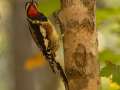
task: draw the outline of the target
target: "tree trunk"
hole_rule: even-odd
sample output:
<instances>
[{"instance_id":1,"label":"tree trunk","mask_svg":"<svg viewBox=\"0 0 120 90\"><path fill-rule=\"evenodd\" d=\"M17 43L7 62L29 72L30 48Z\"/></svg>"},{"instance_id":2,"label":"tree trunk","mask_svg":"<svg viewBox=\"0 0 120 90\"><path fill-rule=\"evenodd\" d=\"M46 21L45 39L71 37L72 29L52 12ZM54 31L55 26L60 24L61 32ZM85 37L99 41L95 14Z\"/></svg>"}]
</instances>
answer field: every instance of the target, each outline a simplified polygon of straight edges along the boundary
<instances>
[{"instance_id":1,"label":"tree trunk","mask_svg":"<svg viewBox=\"0 0 120 90\"><path fill-rule=\"evenodd\" d=\"M12 27L11 21L12 11L12 5L11 0L0 0L0 89L3 90L14 90L14 82L15 84L14 75L14 71L13 69L14 61L13 61L11 56L12 54L11 55L10 45L9 40L10 42L10 32L13 28Z\"/></svg>"},{"instance_id":2,"label":"tree trunk","mask_svg":"<svg viewBox=\"0 0 120 90\"><path fill-rule=\"evenodd\" d=\"M26 59L32 55L32 43L31 39L32 40L30 35L29 32L27 24L25 20L26 20L25 15L25 7L24 9L25 2L22 0L14 0L13 7L14 7L13 10L13 18L12 16L13 22L12 21L13 27L13 29L11 33L12 45L13 57L15 64L15 90L34 90L34 86L33 73L31 73L27 72L24 68L24 63Z\"/></svg>"},{"instance_id":3,"label":"tree trunk","mask_svg":"<svg viewBox=\"0 0 120 90\"><path fill-rule=\"evenodd\" d=\"M58 15L61 24L61 28L64 32L64 38L63 36L64 44L65 63L65 68L69 83L69 89L72 90L97 90L99 87L99 66L97 60L97 52L98 54L97 47L98 47L97 34L95 27L95 0L61 0L61 9Z\"/></svg>"}]
</instances>

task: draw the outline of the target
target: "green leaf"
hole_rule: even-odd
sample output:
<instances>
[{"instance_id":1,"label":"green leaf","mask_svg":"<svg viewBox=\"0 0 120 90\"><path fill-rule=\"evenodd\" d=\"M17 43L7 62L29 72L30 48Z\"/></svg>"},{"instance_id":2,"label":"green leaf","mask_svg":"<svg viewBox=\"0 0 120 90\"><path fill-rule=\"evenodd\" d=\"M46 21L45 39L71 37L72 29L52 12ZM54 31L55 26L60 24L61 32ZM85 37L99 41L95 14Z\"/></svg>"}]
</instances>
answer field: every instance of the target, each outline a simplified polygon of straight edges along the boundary
<instances>
[{"instance_id":1,"label":"green leaf","mask_svg":"<svg viewBox=\"0 0 120 90\"><path fill-rule=\"evenodd\" d=\"M100 73L101 76L106 77L110 76L112 72L111 71L111 67L109 66L107 66L103 68Z\"/></svg>"},{"instance_id":2,"label":"green leaf","mask_svg":"<svg viewBox=\"0 0 120 90\"><path fill-rule=\"evenodd\" d=\"M115 65L113 69L113 73L112 71L113 77L112 78L113 82L117 82L120 86L120 65Z\"/></svg>"},{"instance_id":3,"label":"green leaf","mask_svg":"<svg viewBox=\"0 0 120 90\"><path fill-rule=\"evenodd\" d=\"M112 75L112 81L115 82L120 85L120 65L116 65L111 63L112 62L107 62L106 66L102 69L100 74L102 75L100 76L107 77L108 77Z\"/></svg>"}]
</instances>

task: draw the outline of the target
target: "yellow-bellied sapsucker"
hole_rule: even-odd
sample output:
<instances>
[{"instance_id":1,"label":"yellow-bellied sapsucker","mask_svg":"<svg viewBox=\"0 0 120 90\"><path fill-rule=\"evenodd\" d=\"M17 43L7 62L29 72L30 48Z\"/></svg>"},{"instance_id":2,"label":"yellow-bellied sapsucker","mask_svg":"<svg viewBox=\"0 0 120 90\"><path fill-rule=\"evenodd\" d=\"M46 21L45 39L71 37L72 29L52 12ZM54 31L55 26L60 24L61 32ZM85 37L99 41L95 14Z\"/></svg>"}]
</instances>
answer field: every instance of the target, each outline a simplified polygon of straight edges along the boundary
<instances>
[{"instance_id":1,"label":"yellow-bellied sapsucker","mask_svg":"<svg viewBox=\"0 0 120 90\"><path fill-rule=\"evenodd\" d=\"M37 6L37 2L36 2L32 0L28 2L26 2L26 6L25 6L27 18L28 23L30 32L31 32L32 37L39 48L42 52L49 64L53 72L60 75L61 79L62 78L66 88L68 88L68 81L64 72L64 71L61 66L60 63L55 60L56 54L57 49L58 49L60 44L59 40L59 38L60 40L59 35L51 23L48 19L43 13L39 12Z\"/></svg>"}]
</instances>

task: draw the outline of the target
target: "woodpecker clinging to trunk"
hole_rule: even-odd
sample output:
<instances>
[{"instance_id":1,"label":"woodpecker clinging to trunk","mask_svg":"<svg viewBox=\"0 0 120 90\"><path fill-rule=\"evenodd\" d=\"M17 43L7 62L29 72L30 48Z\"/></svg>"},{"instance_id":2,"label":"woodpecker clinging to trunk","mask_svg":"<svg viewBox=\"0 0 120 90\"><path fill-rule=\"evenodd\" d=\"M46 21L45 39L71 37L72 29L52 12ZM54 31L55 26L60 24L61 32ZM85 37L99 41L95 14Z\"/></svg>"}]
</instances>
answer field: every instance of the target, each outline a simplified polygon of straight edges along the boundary
<instances>
[{"instance_id":1,"label":"woodpecker clinging to trunk","mask_svg":"<svg viewBox=\"0 0 120 90\"><path fill-rule=\"evenodd\" d=\"M67 90L68 88L68 82L65 74L64 71L61 66L60 63L55 60L56 55L56 51L58 50L60 44L59 40L60 40L59 34L57 32L54 27L48 19L44 14L38 11L37 4L35 1L31 0L32 1L27 2L25 7L27 14L26 12L28 24L29 25L29 29L31 33L32 37L37 45L39 49L40 49L48 62L53 72L60 75L60 76L63 80L64 84L66 88Z\"/></svg>"}]
</instances>

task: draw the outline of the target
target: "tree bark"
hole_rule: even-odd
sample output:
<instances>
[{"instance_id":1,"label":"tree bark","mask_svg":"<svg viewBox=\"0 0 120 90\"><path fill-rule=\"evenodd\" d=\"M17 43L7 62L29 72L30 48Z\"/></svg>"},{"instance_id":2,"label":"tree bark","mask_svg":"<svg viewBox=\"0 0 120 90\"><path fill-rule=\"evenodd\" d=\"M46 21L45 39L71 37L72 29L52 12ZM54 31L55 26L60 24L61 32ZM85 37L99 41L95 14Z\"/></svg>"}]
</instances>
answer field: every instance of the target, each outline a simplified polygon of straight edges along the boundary
<instances>
[{"instance_id":1,"label":"tree bark","mask_svg":"<svg viewBox=\"0 0 120 90\"><path fill-rule=\"evenodd\" d=\"M72 90L97 90L99 87L100 82L99 75L99 66L97 60L97 52L98 54L97 47L98 47L97 34L95 26L95 7L96 1L94 0L61 0L61 9L58 15L61 24L61 28L64 32L63 43L64 41L65 66L65 70L68 78L69 84L69 89Z\"/></svg>"}]
</instances>

